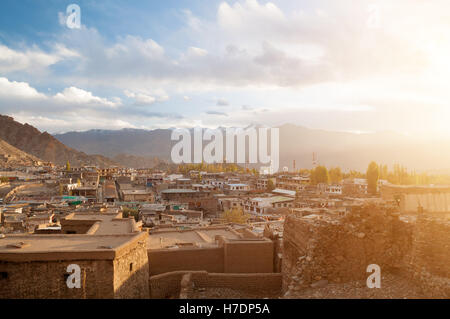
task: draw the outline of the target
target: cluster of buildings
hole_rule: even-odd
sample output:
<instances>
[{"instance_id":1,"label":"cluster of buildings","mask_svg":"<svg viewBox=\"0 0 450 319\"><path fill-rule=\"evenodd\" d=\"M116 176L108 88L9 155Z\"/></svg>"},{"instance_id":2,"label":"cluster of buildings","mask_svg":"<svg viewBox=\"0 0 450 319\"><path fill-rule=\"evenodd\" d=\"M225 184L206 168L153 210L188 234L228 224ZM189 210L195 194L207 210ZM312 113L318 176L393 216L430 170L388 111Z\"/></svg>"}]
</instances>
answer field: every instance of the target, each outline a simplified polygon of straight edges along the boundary
<instances>
[{"instance_id":1,"label":"cluster of buildings","mask_svg":"<svg viewBox=\"0 0 450 319\"><path fill-rule=\"evenodd\" d=\"M171 174L161 171L116 168L106 169L87 167L69 169L50 166L37 169L29 168L0 172L3 181L0 188L0 298L28 298L146 298L153 295L148 283L154 276L179 271L202 271L227 274L280 274L282 261L283 221L291 214L303 216L321 214L342 215L370 201L395 206L402 210L412 209L418 199L422 211L433 208L447 210L447 195L438 197L438 202L432 202L433 197L418 195L418 190L400 188L390 185L381 186L382 196L376 197L367 195L367 181L363 179L348 179L337 185L312 185L308 176L287 173L259 176L253 174L191 171L187 174ZM66 284L68 265L75 264L80 265L83 278L82 289L69 289ZM225 219L223 213L234 210L246 215L246 223ZM429 191L434 194L440 191Z\"/></svg>"}]
</instances>

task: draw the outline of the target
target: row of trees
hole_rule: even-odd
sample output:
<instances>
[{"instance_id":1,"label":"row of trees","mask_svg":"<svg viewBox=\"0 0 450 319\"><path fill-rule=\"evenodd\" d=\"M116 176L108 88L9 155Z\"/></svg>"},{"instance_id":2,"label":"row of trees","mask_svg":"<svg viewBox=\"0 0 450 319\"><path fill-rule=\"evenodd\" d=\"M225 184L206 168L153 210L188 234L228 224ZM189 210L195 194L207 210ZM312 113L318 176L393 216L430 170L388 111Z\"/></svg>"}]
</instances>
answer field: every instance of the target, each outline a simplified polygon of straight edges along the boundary
<instances>
[{"instance_id":1,"label":"row of trees","mask_svg":"<svg viewBox=\"0 0 450 319\"><path fill-rule=\"evenodd\" d=\"M450 184L450 176L440 174L434 175L430 175L426 173L418 173L415 171L410 171L405 167L398 164L394 165L392 170L389 170L388 166L371 161L365 173L354 170L343 172L340 167L334 167L328 168L324 166L318 166L313 169L301 169L298 171L300 174L309 175L311 179L311 184L316 185L320 183L331 184L341 183L343 179L352 178L367 178L368 182L369 191L376 190L376 185L379 179L387 180L390 183L396 185L416 185L439 184ZM223 172L231 172L252 174L258 177L259 173L255 168L251 169L243 167L233 163L219 163L213 164L200 163L196 164L182 164L177 166L177 173L187 174L191 171L204 171L212 173ZM68 162L67 170L70 170L70 165ZM272 184L268 188L274 187Z\"/></svg>"},{"instance_id":2,"label":"row of trees","mask_svg":"<svg viewBox=\"0 0 450 319\"><path fill-rule=\"evenodd\" d=\"M339 167L335 167L328 169L324 166L318 166L311 170L301 170L300 173L310 173L311 184L326 183L338 183L347 178L366 178L368 182L368 191L371 193L375 193L377 189L377 184L380 179L385 180L394 185L417 185L440 184L450 184L450 176L441 174L434 175L430 175L427 173L418 173L415 171L408 171L406 167L398 164L394 165L393 170L389 170L387 165L378 165L376 162L372 161L368 167L365 174L354 170L344 173Z\"/></svg>"},{"instance_id":3,"label":"row of trees","mask_svg":"<svg viewBox=\"0 0 450 319\"><path fill-rule=\"evenodd\" d=\"M177 169L178 173L187 174L191 171L202 171L210 173L230 172L241 173L247 173L255 175L259 174L257 170L254 168L251 169L243 167L233 163L219 163L209 164L202 162L203 163L180 164Z\"/></svg>"}]
</instances>

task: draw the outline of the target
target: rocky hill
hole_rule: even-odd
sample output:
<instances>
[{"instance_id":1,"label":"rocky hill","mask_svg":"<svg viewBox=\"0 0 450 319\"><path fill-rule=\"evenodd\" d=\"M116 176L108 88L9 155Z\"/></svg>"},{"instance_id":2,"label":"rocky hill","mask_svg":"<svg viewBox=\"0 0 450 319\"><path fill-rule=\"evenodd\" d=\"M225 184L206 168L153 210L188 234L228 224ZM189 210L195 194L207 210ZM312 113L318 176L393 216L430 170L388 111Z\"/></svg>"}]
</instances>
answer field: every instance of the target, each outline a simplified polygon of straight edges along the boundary
<instances>
[{"instance_id":1,"label":"rocky hill","mask_svg":"<svg viewBox=\"0 0 450 319\"><path fill-rule=\"evenodd\" d=\"M39 165L42 161L38 158L32 155L26 153L18 149L2 140L0 140L0 167L4 168L7 167L28 166Z\"/></svg>"},{"instance_id":2,"label":"rocky hill","mask_svg":"<svg viewBox=\"0 0 450 319\"><path fill-rule=\"evenodd\" d=\"M109 167L117 164L108 158L101 155L88 155L84 153L68 147L55 138L47 132L42 132L27 123L23 124L15 121L12 117L0 115L0 138L9 144L22 151L32 155L45 161L52 162L59 165L63 165L69 160L72 166L89 165L97 165L103 167Z\"/></svg>"}]
</instances>

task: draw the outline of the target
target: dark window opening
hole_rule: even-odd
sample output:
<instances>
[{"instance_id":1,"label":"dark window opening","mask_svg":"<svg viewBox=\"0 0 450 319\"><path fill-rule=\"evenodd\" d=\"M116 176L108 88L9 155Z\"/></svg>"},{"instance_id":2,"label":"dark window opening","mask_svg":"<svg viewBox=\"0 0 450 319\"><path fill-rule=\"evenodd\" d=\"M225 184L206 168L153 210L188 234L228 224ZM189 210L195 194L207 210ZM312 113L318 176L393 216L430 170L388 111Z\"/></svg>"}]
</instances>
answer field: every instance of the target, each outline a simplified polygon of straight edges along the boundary
<instances>
[{"instance_id":1,"label":"dark window opening","mask_svg":"<svg viewBox=\"0 0 450 319\"><path fill-rule=\"evenodd\" d=\"M130 263L130 267L128 268L130 268L130 272L133 271L133 263Z\"/></svg>"},{"instance_id":2,"label":"dark window opening","mask_svg":"<svg viewBox=\"0 0 450 319\"><path fill-rule=\"evenodd\" d=\"M62 276L64 277L64 281L67 282L68 277L69 279L70 274L66 273Z\"/></svg>"},{"instance_id":3,"label":"dark window opening","mask_svg":"<svg viewBox=\"0 0 450 319\"><path fill-rule=\"evenodd\" d=\"M8 273L6 272L0 272L0 279L7 279L8 277Z\"/></svg>"}]
</instances>

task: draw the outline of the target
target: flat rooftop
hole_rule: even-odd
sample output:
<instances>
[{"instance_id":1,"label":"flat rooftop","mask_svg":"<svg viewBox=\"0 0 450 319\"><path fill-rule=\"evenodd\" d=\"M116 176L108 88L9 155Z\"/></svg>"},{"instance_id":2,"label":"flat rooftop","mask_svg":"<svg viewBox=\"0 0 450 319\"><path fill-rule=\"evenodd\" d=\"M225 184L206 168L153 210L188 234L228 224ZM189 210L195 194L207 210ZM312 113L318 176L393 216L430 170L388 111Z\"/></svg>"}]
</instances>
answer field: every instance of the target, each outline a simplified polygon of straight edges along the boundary
<instances>
[{"instance_id":1,"label":"flat rooftop","mask_svg":"<svg viewBox=\"0 0 450 319\"><path fill-rule=\"evenodd\" d=\"M220 235L228 239L241 239L240 235L228 227L209 227L205 228L200 228L188 230L176 230L172 229L168 230L158 230L151 232L147 240L147 249L162 249L177 245L178 244L191 244L198 247L216 247L215 236Z\"/></svg>"},{"instance_id":2,"label":"flat rooftop","mask_svg":"<svg viewBox=\"0 0 450 319\"><path fill-rule=\"evenodd\" d=\"M125 195L145 195L153 193L150 191L139 189L126 189L128 190L124 190L121 192Z\"/></svg>"},{"instance_id":3,"label":"flat rooftop","mask_svg":"<svg viewBox=\"0 0 450 319\"><path fill-rule=\"evenodd\" d=\"M122 218L122 214L108 213L74 213L66 216L65 220L69 221L92 221L93 225L91 228L92 230L91 235L106 235L123 234L132 233L137 231L135 222L133 218ZM94 224L98 222L96 227Z\"/></svg>"},{"instance_id":4,"label":"flat rooftop","mask_svg":"<svg viewBox=\"0 0 450 319\"><path fill-rule=\"evenodd\" d=\"M113 259L118 256L119 250L136 241L145 241L148 234L143 233L92 236L86 235L62 235L58 234L44 235L8 235L4 238L0 238L0 261L27 261L79 259Z\"/></svg>"},{"instance_id":5,"label":"flat rooftop","mask_svg":"<svg viewBox=\"0 0 450 319\"><path fill-rule=\"evenodd\" d=\"M197 191L190 189L168 189L161 191L161 193L166 194L175 193L173 194L180 193L197 193Z\"/></svg>"}]
</instances>

